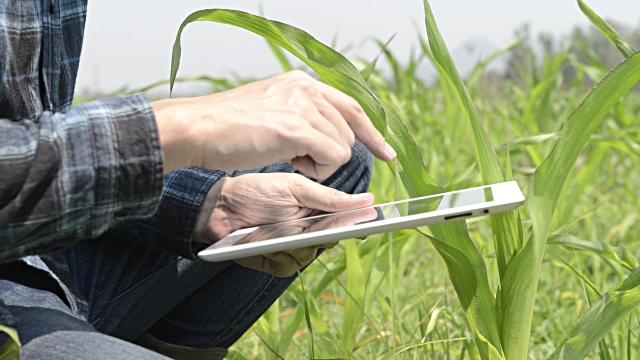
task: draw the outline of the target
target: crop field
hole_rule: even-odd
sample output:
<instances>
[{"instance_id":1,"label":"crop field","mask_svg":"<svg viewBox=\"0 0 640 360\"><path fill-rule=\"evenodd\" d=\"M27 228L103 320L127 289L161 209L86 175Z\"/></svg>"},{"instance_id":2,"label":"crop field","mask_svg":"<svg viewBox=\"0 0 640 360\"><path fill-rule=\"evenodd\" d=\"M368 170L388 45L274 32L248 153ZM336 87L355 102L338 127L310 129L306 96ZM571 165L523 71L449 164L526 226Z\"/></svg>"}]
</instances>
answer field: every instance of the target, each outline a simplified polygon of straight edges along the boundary
<instances>
[{"instance_id":1,"label":"crop field","mask_svg":"<svg viewBox=\"0 0 640 360\"><path fill-rule=\"evenodd\" d=\"M246 13L228 10L203 10L190 15L180 28L173 51L171 83L197 81L211 84L213 92L234 86L238 81L212 78L185 79L179 77L182 31L193 21L209 21L243 28L265 38L285 71L293 68L289 59L298 58L309 72L357 99L399 154L394 164L376 163L371 189L379 203L512 179L518 180L528 200L522 208L509 214L341 242L308 267L285 294L231 350L230 359L548 359L640 359L640 189L640 56L632 40L628 41L580 0L576 6L591 22L598 38L615 53L615 63L603 58L585 38L571 38L555 49L535 50L529 39L521 38L479 61L471 73L461 76L454 65L429 4L425 1L425 26L418 50L410 56L390 52L384 39L379 42L380 54L376 59L347 59L301 30ZM416 70L430 62L438 76L425 80ZM494 60L506 63L505 70L493 70Z\"/></svg>"}]
</instances>

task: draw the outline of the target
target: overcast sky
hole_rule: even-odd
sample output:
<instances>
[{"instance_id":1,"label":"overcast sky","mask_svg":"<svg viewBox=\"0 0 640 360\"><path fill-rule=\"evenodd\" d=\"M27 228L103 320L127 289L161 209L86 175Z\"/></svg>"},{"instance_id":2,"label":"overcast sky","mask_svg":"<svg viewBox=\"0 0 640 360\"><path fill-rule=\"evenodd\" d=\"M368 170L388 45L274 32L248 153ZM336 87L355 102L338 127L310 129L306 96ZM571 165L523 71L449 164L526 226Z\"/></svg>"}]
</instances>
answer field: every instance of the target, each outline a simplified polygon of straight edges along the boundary
<instances>
[{"instance_id":1,"label":"overcast sky","mask_svg":"<svg viewBox=\"0 0 640 360\"><path fill-rule=\"evenodd\" d=\"M416 45L416 25L421 31L424 27L421 0L176 0L102 0L89 1L89 8L84 47L77 88L81 93L87 90L111 91L124 85L142 86L155 81L168 78L171 46L180 22L192 11L207 8L232 8L257 13L261 3L267 17L279 20L304 29L327 44L338 34L338 46L357 45L369 37L384 39L397 34L391 45L400 58L407 58L411 48ZM533 30L551 32L558 35L566 34L574 25L588 23L573 0L431 0L433 9L446 41L452 50L474 42L495 47L504 45L513 39L513 30L524 23L530 24ZM262 40L246 31L219 24L194 24L185 31L183 38L183 59L180 75L226 75L237 72L243 76L260 77L277 72L278 66ZM640 7L637 0L588 0L589 4L602 16L630 25L640 24ZM372 58L376 52L372 46L364 46L350 53Z\"/></svg>"}]
</instances>

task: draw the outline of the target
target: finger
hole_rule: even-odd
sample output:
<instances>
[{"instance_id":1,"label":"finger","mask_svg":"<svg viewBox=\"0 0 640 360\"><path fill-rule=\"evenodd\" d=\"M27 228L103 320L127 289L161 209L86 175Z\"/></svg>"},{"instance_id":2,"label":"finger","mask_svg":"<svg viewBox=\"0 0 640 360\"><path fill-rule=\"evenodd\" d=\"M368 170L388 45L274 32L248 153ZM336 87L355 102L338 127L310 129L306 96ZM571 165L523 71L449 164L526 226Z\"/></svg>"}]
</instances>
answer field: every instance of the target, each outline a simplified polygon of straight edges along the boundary
<instances>
[{"instance_id":1,"label":"finger","mask_svg":"<svg viewBox=\"0 0 640 360\"><path fill-rule=\"evenodd\" d=\"M311 157L307 156L303 156L301 157L297 157L291 160L292 166L307 176L313 178L317 178L317 171L315 167L315 163Z\"/></svg>"},{"instance_id":2,"label":"finger","mask_svg":"<svg viewBox=\"0 0 640 360\"><path fill-rule=\"evenodd\" d=\"M350 138L348 134L343 134L334 123L321 113L319 108L315 108L315 115L310 119L310 123L313 128L326 135L340 145L347 154L351 157L351 147L353 146L353 142ZM343 119L341 121L350 132L352 137L354 135ZM338 115L341 119L342 117L339 112L333 108L334 112L333 115ZM322 110L327 114L331 116L331 111L326 108ZM328 107L331 108L333 107L327 103ZM337 119L333 120L337 122L341 122ZM316 106L320 106L318 103Z\"/></svg>"},{"instance_id":3,"label":"finger","mask_svg":"<svg viewBox=\"0 0 640 360\"><path fill-rule=\"evenodd\" d=\"M266 272L277 277L288 277L292 276L298 272L301 268L297 260L293 256L293 255L287 252L279 252L277 253L264 255L264 258L261 271Z\"/></svg>"},{"instance_id":4,"label":"finger","mask_svg":"<svg viewBox=\"0 0 640 360\"><path fill-rule=\"evenodd\" d=\"M301 248L291 250L287 252L295 262L296 266L297 266L298 270L302 269L312 262L316 258L318 247L307 247Z\"/></svg>"},{"instance_id":5,"label":"finger","mask_svg":"<svg viewBox=\"0 0 640 360\"><path fill-rule=\"evenodd\" d=\"M355 142L355 135L346 120L340 112L322 96L318 96L314 101L320 115L331 123L346 144L351 148Z\"/></svg>"},{"instance_id":6,"label":"finger","mask_svg":"<svg viewBox=\"0 0 640 360\"><path fill-rule=\"evenodd\" d=\"M291 256L285 253L278 253L262 256L256 256L234 260L235 263L245 268L266 273L278 277L289 277L295 274L299 269L295 261L292 260Z\"/></svg>"},{"instance_id":7,"label":"finger","mask_svg":"<svg viewBox=\"0 0 640 360\"><path fill-rule=\"evenodd\" d=\"M263 256L251 256L253 257L242 258L233 260L235 263L245 268L257 271L262 271L263 260Z\"/></svg>"},{"instance_id":8,"label":"finger","mask_svg":"<svg viewBox=\"0 0 640 360\"><path fill-rule=\"evenodd\" d=\"M307 155L308 156L297 157L291 160L292 166L307 176L313 179L319 180L323 180L329 177L332 173L336 171L337 167L329 165L325 165L316 163L311 157Z\"/></svg>"},{"instance_id":9,"label":"finger","mask_svg":"<svg viewBox=\"0 0 640 360\"><path fill-rule=\"evenodd\" d=\"M333 139L310 125L306 130L293 134L290 138L296 148L294 152L301 158L308 156L313 160L313 165L306 162L301 163L303 167L298 169L305 174L318 180L323 180L327 178L336 171L339 167L348 162L351 157L350 148L347 153L344 147L339 144ZM291 163L295 166L301 162L295 164Z\"/></svg>"},{"instance_id":10,"label":"finger","mask_svg":"<svg viewBox=\"0 0 640 360\"><path fill-rule=\"evenodd\" d=\"M354 133L356 138L362 142L373 155L385 161L393 160L396 156L396 152L384 139L381 133L375 128L367 115L360 105L351 97L324 83L318 82L320 91L327 101L333 105L343 116Z\"/></svg>"},{"instance_id":11,"label":"finger","mask_svg":"<svg viewBox=\"0 0 640 360\"><path fill-rule=\"evenodd\" d=\"M332 212L345 211L370 206L373 204L374 199L373 194L367 193L352 195L327 187L299 175L293 182L290 190L298 202L299 206L326 212Z\"/></svg>"}]
</instances>

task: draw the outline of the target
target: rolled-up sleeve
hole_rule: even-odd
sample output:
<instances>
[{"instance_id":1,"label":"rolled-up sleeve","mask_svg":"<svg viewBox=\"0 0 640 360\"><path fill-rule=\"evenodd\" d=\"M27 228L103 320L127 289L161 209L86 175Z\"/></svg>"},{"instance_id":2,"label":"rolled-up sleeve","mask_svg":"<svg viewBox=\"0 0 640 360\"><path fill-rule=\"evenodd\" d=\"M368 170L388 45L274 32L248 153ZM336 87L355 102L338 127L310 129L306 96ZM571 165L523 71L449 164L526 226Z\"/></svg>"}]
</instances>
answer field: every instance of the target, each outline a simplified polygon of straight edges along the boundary
<instances>
[{"instance_id":1,"label":"rolled-up sleeve","mask_svg":"<svg viewBox=\"0 0 640 360\"><path fill-rule=\"evenodd\" d=\"M148 100L142 94L128 97L94 102L73 108L67 113L44 113L35 119L0 119L0 262L10 261L26 255L46 252L65 247L78 241L97 237L118 222L126 219L152 216L156 212L163 190L163 160L154 115Z\"/></svg>"}]
</instances>

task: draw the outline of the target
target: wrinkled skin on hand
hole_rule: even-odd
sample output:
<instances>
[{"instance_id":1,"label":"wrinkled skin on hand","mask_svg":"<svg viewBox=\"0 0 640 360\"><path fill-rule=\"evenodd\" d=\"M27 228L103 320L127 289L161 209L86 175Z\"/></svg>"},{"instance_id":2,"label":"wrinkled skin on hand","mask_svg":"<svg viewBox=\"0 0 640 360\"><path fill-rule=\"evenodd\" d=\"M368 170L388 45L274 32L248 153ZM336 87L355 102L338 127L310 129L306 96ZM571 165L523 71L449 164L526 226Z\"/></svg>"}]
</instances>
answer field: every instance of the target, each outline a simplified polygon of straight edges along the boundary
<instances>
[{"instance_id":1,"label":"wrinkled skin on hand","mask_svg":"<svg viewBox=\"0 0 640 360\"><path fill-rule=\"evenodd\" d=\"M222 179L211 194L215 197L215 205L208 211L205 234L206 241L212 243L222 239L234 231L239 229L303 218L311 214L322 212L339 212L371 206L374 199L371 193L352 195L327 187L294 173L257 173ZM254 269L267 272L277 276L290 276L313 260L319 246L235 261L241 265ZM375 210L372 214L361 214L357 220L367 221L363 216L375 217ZM308 229L299 229L300 233L315 228L312 226ZM346 217L339 221L353 221L353 219Z\"/></svg>"},{"instance_id":2,"label":"wrinkled skin on hand","mask_svg":"<svg viewBox=\"0 0 640 360\"><path fill-rule=\"evenodd\" d=\"M300 71L293 71L288 73L243 85L234 89L206 96L161 100L153 103L164 159L165 172L189 166L220 170L232 170L256 168L280 162L288 162L307 176L319 180L325 179L351 158L351 148L357 138L372 154L385 161L391 161L397 155L373 125L364 110L354 99Z\"/></svg>"}]
</instances>

